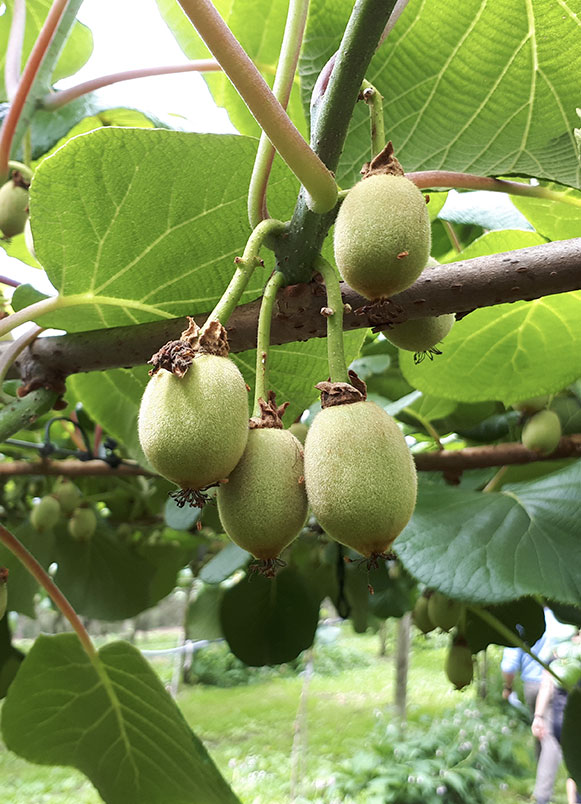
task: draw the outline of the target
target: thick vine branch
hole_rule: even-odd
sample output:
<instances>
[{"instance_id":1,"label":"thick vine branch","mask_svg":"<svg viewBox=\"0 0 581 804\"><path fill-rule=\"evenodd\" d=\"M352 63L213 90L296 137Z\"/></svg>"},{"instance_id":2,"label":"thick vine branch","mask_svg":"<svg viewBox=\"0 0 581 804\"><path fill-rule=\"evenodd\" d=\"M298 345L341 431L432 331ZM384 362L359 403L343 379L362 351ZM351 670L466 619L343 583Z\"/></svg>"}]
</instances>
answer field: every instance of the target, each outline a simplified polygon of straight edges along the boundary
<instances>
[{"instance_id":1,"label":"thick vine branch","mask_svg":"<svg viewBox=\"0 0 581 804\"><path fill-rule=\"evenodd\" d=\"M530 300L547 295L581 289L581 237L566 241L558 241L515 251L463 261L432 268L426 277L421 276L413 286L379 307L365 307L369 303L343 283L342 290L343 300L353 308L344 315L344 330L374 327L385 328L405 320L447 313L464 313L479 308L523 299ZM165 342L179 337L184 325L184 317L139 325L40 338L20 355L8 377L21 377L30 390L40 387L59 388L69 374L141 365ZM271 343L275 345L326 336L326 321L320 311L325 305L325 288L316 282L285 287L278 295L272 324ZM254 348L260 299L238 307L229 319L227 329L231 351L238 352ZM200 314L195 318L201 326L208 315ZM9 345L0 343L0 355Z\"/></svg>"},{"instance_id":2,"label":"thick vine branch","mask_svg":"<svg viewBox=\"0 0 581 804\"><path fill-rule=\"evenodd\" d=\"M123 477L138 476L154 476L141 466L130 464L121 464L117 467L113 468L103 461L97 460L84 461L67 459L65 460L20 461L4 462L0 463L0 476L26 476L31 475L76 477L89 476Z\"/></svg>"}]
</instances>

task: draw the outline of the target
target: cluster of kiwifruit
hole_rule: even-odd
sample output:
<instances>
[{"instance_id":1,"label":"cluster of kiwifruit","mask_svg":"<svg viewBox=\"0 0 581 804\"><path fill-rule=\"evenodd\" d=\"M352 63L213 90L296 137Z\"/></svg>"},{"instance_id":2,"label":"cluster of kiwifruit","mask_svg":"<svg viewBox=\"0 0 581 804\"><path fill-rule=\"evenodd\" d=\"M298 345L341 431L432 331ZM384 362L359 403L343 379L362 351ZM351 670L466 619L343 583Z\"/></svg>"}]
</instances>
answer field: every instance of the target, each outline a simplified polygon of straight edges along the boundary
<instances>
[{"instance_id":1,"label":"cluster of kiwifruit","mask_svg":"<svg viewBox=\"0 0 581 804\"><path fill-rule=\"evenodd\" d=\"M204 505L204 490L218 484L217 501L221 522L231 539L259 559L261 571L271 575L279 562L279 553L296 538L304 524L309 506L328 536L362 554L372 564L387 552L412 515L418 487L414 462L400 428L384 409L366 399L364 384L353 376L350 383L319 383L323 405L309 429L303 446L289 430L282 429L282 408L277 408L273 397L262 401L262 415L248 420L247 388L243 377L228 356L225 331L217 322L212 333L191 323L179 340L168 343L152 358L153 369L140 406L139 437L144 453L155 470L181 488L175 495L178 504ZM375 175L364 179L349 192L335 223L335 259L342 276L356 290L373 301L409 287L428 264L431 238L425 197L413 184L401 175ZM388 333L398 345L416 352L432 350L453 323L451 315L400 325Z\"/></svg>"},{"instance_id":2,"label":"cluster of kiwifruit","mask_svg":"<svg viewBox=\"0 0 581 804\"><path fill-rule=\"evenodd\" d=\"M68 519L67 528L70 535L75 541L87 542L91 539L97 527L97 517L93 509L86 504L82 502L82 492L73 482L67 479L59 479L55 485L51 493L39 499L30 512L30 521L35 530L40 533L52 530L64 515Z\"/></svg>"},{"instance_id":3,"label":"cluster of kiwifruit","mask_svg":"<svg viewBox=\"0 0 581 804\"><path fill-rule=\"evenodd\" d=\"M562 435L561 421L557 413L553 410L548 409L551 399L549 395L545 395L524 400L514 405L515 409L522 413L524 424L521 439L524 446L543 455L550 455L557 447Z\"/></svg>"},{"instance_id":4,"label":"cluster of kiwifruit","mask_svg":"<svg viewBox=\"0 0 581 804\"><path fill-rule=\"evenodd\" d=\"M0 238L10 238L22 233L28 220L28 192L29 182L18 171L14 171L11 176L0 188Z\"/></svg>"},{"instance_id":5,"label":"cluster of kiwifruit","mask_svg":"<svg viewBox=\"0 0 581 804\"><path fill-rule=\"evenodd\" d=\"M443 631L448 632L455 629L451 636L451 640L446 659L445 670L448 679L457 689L461 689L469 685L473 678L473 663L471 651L463 635L458 628L463 610L463 605L460 601L451 599L437 591L425 589L417 600L412 613L412 618L414 623L422 633L427 634L439 628Z\"/></svg>"}]
</instances>

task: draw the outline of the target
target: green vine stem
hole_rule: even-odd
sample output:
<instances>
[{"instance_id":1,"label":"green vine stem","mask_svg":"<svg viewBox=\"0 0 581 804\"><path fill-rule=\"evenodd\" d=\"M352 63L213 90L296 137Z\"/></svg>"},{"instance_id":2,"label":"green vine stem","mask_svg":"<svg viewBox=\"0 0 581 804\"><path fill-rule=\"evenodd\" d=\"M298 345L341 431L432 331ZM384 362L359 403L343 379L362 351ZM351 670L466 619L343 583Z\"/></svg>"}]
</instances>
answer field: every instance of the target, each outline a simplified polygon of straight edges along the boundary
<instances>
[{"instance_id":1,"label":"green vine stem","mask_svg":"<svg viewBox=\"0 0 581 804\"><path fill-rule=\"evenodd\" d=\"M473 606L467 607L470 612L476 615L509 641L513 646L519 648L540 665L549 673L550 673L560 686L565 687L567 686L561 678L552 670L550 666L533 653L526 643L506 626L497 618L485 609Z\"/></svg>"},{"instance_id":2,"label":"green vine stem","mask_svg":"<svg viewBox=\"0 0 581 804\"><path fill-rule=\"evenodd\" d=\"M336 205L338 189L334 177L305 141L248 56L223 20L210 0L179 0L180 4L263 130L275 148L309 193L308 207L320 215L329 211Z\"/></svg>"},{"instance_id":3,"label":"green vine stem","mask_svg":"<svg viewBox=\"0 0 581 804\"><path fill-rule=\"evenodd\" d=\"M343 336L343 319L344 305L341 293L339 278L332 265L319 255L316 259L314 265L315 270L319 271L323 277L327 295L327 307L320 312L326 317L327 325L327 338L329 373L331 382L349 382L348 370L345 359Z\"/></svg>"},{"instance_id":4,"label":"green vine stem","mask_svg":"<svg viewBox=\"0 0 581 804\"><path fill-rule=\"evenodd\" d=\"M369 108L370 117L371 141L371 154L372 158L379 154L384 148L386 143L385 136L384 118L383 109L383 97L379 92L375 86L368 81L364 80L361 87L361 96Z\"/></svg>"},{"instance_id":5,"label":"green vine stem","mask_svg":"<svg viewBox=\"0 0 581 804\"><path fill-rule=\"evenodd\" d=\"M26 332L19 338L12 343L0 356L0 392L7 373L10 367L24 349L32 343L44 329L40 327L34 327L31 332ZM3 401L13 401L9 396L8 399L4 398Z\"/></svg>"},{"instance_id":6,"label":"green vine stem","mask_svg":"<svg viewBox=\"0 0 581 804\"><path fill-rule=\"evenodd\" d=\"M26 17L26 5L25 0L13 0L11 26L5 55L4 76L4 80L8 101L12 101L16 92L20 78L20 74Z\"/></svg>"},{"instance_id":7,"label":"green vine stem","mask_svg":"<svg viewBox=\"0 0 581 804\"><path fill-rule=\"evenodd\" d=\"M67 35L74 22L83 0L54 0L40 32L27 60L11 104L0 131L0 182L5 181L9 171L8 164L11 154L19 145L33 116L38 96L45 93L48 82Z\"/></svg>"},{"instance_id":8,"label":"green vine stem","mask_svg":"<svg viewBox=\"0 0 581 804\"><path fill-rule=\"evenodd\" d=\"M273 219L268 219L261 222L253 231L247 243L242 257L236 257L235 262L237 267L229 284L221 298L202 327L202 332L206 332L213 321L219 321L222 325L226 324L228 319L236 307L255 268L262 263L258 255L266 238L272 235L281 234L287 226L283 222Z\"/></svg>"},{"instance_id":9,"label":"green vine stem","mask_svg":"<svg viewBox=\"0 0 581 804\"><path fill-rule=\"evenodd\" d=\"M416 419L425 429L434 440L439 450L444 450L444 446L441 441L439 434L428 419L427 419L410 407L407 407L403 409L405 413Z\"/></svg>"},{"instance_id":10,"label":"green vine stem","mask_svg":"<svg viewBox=\"0 0 581 804\"><path fill-rule=\"evenodd\" d=\"M269 355L270 345L270 337L273 306L278 290L284 283L284 275L277 271L272 274L265 287L261 304L257 329L256 362L256 373L253 416L259 417L261 412L259 402L260 398L268 400L270 359Z\"/></svg>"},{"instance_id":11,"label":"green vine stem","mask_svg":"<svg viewBox=\"0 0 581 804\"><path fill-rule=\"evenodd\" d=\"M25 568L45 590L57 608L69 622L77 635L82 646L92 662L98 661L98 654L87 632L80 619L67 599L37 560L12 533L0 524L0 541L22 564Z\"/></svg>"},{"instance_id":12,"label":"green vine stem","mask_svg":"<svg viewBox=\"0 0 581 804\"><path fill-rule=\"evenodd\" d=\"M57 393L41 387L22 398L11 397L9 402L0 410L0 443L11 437L15 433L22 429L30 426L43 414L52 408L57 398Z\"/></svg>"},{"instance_id":13,"label":"green vine stem","mask_svg":"<svg viewBox=\"0 0 581 804\"><path fill-rule=\"evenodd\" d=\"M505 465L500 467L500 468L482 490L483 493L495 492L501 484L504 476L508 470L508 466Z\"/></svg>"},{"instance_id":14,"label":"green vine stem","mask_svg":"<svg viewBox=\"0 0 581 804\"><path fill-rule=\"evenodd\" d=\"M305 29L309 5L309 0L290 0L283 39L273 87L274 96L286 111L289 101ZM260 221L268 217L266 198L267 187L275 153L275 149L266 135L262 133L250 182L248 201L248 214L251 227L256 227Z\"/></svg>"},{"instance_id":15,"label":"green vine stem","mask_svg":"<svg viewBox=\"0 0 581 804\"><path fill-rule=\"evenodd\" d=\"M146 77L176 74L187 72L204 72L221 71L221 65L214 59L207 59L203 60L196 60L183 64L143 68L118 72L97 77L66 89L48 93L40 102L41 107L50 111L55 110L78 98L107 86L117 83Z\"/></svg>"},{"instance_id":16,"label":"green vine stem","mask_svg":"<svg viewBox=\"0 0 581 804\"><path fill-rule=\"evenodd\" d=\"M421 189L446 189L453 188L477 190L486 190L520 196L524 196L556 201L576 206L581 208L581 199L558 192L545 187L465 173L439 170L406 173L406 177Z\"/></svg>"}]
</instances>

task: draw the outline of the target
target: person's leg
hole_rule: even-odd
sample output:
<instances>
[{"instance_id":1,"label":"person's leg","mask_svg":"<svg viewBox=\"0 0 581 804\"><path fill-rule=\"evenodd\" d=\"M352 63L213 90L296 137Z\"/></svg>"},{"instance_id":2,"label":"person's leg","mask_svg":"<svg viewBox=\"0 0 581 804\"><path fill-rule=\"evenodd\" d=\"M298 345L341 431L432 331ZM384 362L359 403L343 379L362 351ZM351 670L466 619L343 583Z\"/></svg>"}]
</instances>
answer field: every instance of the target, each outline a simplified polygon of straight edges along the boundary
<instances>
[{"instance_id":1,"label":"person's leg","mask_svg":"<svg viewBox=\"0 0 581 804\"><path fill-rule=\"evenodd\" d=\"M578 804L581 800L581 796L577 790L576 784L572 778L568 778L566 783L567 797L567 804Z\"/></svg>"},{"instance_id":2,"label":"person's leg","mask_svg":"<svg viewBox=\"0 0 581 804\"><path fill-rule=\"evenodd\" d=\"M544 714L546 729L545 736L539 745L539 749L535 784L533 797L536 804L548 804L551 799L556 778L562 757L561 748L553 733L552 712L552 706L548 705ZM524 688L525 698L534 713L534 706L539 685L525 683Z\"/></svg>"}]
</instances>

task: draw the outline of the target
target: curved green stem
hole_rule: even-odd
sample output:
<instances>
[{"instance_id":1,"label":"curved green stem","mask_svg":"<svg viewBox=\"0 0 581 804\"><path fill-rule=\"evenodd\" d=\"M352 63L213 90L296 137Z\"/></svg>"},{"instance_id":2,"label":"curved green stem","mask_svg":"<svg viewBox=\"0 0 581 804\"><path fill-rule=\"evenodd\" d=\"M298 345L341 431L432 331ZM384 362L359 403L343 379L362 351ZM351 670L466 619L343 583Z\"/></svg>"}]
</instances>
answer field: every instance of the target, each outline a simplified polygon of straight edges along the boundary
<instances>
[{"instance_id":1,"label":"curved green stem","mask_svg":"<svg viewBox=\"0 0 581 804\"><path fill-rule=\"evenodd\" d=\"M510 642L514 647L518 647L536 662L554 678L560 686L566 687L566 685L560 677L552 670L550 666L533 653L527 644L515 633L497 618L486 610L475 606L468 606L468 610L479 617Z\"/></svg>"},{"instance_id":2,"label":"curved green stem","mask_svg":"<svg viewBox=\"0 0 581 804\"><path fill-rule=\"evenodd\" d=\"M10 367L24 349L32 343L44 329L41 327L34 327L32 331L24 333L22 336L10 344L9 348L4 351L0 357L0 388L1 388L7 373Z\"/></svg>"},{"instance_id":3,"label":"curved green stem","mask_svg":"<svg viewBox=\"0 0 581 804\"><path fill-rule=\"evenodd\" d=\"M339 279L333 267L320 255L315 259L314 268L322 274L325 283L327 296L327 307L324 314L327 320L327 338L329 373L332 382L349 382L348 368L345 360L343 336L343 319L344 305L341 294Z\"/></svg>"},{"instance_id":4,"label":"curved green stem","mask_svg":"<svg viewBox=\"0 0 581 804\"><path fill-rule=\"evenodd\" d=\"M4 80L8 101L12 101L16 92L20 78L20 73L22 53L25 30L26 14L26 5L25 0L14 0L12 7L12 18L9 36L5 55Z\"/></svg>"},{"instance_id":5,"label":"curved green stem","mask_svg":"<svg viewBox=\"0 0 581 804\"><path fill-rule=\"evenodd\" d=\"M491 479L482 490L483 493L487 493L496 491L501 484L504 476L508 470L509 466L504 465L497 471Z\"/></svg>"},{"instance_id":6,"label":"curved green stem","mask_svg":"<svg viewBox=\"0 0 581 804\"><path fill-rule=\"evenodd\" d=\"M247 243L242 257L238 257L234 260L237 266L234 274L223 295L202 327L204 333L213 321L218 321L224 326L236 307L255 268L262 263L258 255L265 239L271 235L281 234L286 228L286 223L273 219L268 219L261 222L253 231Z\"/></svg>"},{"instance_id":7,"label":"curved green stem","mask_svg":"<svg viewBox=\"0 0 581 804\"><path fill-rule=\"evenodd\" d=\"M403 411L417 420L425 429L432 438L433 438L437 445L439 450L443 450L444 446L441 441L439 434L428 419L427 419L410 407L405 407Z\"/></svg>"},{"instance_id":8,"label":"curved green stem","mask_svg":"<svg viewBox=\"0 0 581 804\"><path fill-rule=\"evenodd\" d=\"M273 89L274 96L281 104L283 108L287 108L292 88L305 28L309 5L309 0L290 0L285 29ZM250 182L248 201L248 214L251 227L256 227L260 221L268 217L266 202L266 192L275 153L275 149L266 135L262 132Z\"/></svg>"},{"instance_id":9,"label":"curved green stem","mask_svg":"<svg viewBox=\"0 0 581 804\"><path fill-rule=\"evenodd\" d=\"M361 87L361 94L363 99L368 106L370 115L371 143L371 154L372 158L379 154L384 148L386 143L385 136L384 118L383 109L383 97L379 92L375 86L368 81L364 80Z\"/></svg>"},{"instance_id":10,"label":"curved green stem","mask_svg":"<svg viewBox=\"0 0 581 804\"><path fill-rule=\"evenodd\" d=\"M52 408L57 398L57 393L41 388L28 394L22 398L11 397L4 407L0 408L0 442L4 441L20 430L30 426L43 414Z\"/></svg>"},{"instance_id":11,"label":"curved green stem","mask_svg":"<svg viewBox=\"0 0 581 804\"><path fill-rule=\"evenodd\" d=\"M253 416L260 416L260 410L259 399L267 400L269 385L269 359L270 337L273 307L277 292L284 283L284 275L277 271L270 278L265 287L259 314L257 334L256 373Z\"/></svg>"},{"instance_id":12,"label":"curved green stem","mask_svg":"<svg viewBox=\"0 0 581 804\"><path fill-rule=\"evenodd\" d=\"M8 167L12 170L16 170L21 173L30 180L32 180L34 176L34 170L27 165L21 162L13 160L9 160Z\"/></svg>"},{"instance_id":13,"label":"curved green stem","mask_svg":"<svg viewBox=\"0 0 581 804\"><path fill-rule=\"evenodd\" d=\"M309 208L320 215L330 211L336 205L338 189L333 175L309 146L291 121L281 104L277 100L257 69L223 20L210 0L178 0L182 7L261 127L281 156L309 193Z\"/></svg>"},{"instance_id":14,"label":"curved green stem","mask_svg":"<svg viewBox=\"0 0 581 804\"><path fill-rule=\"evenodd\" d=\"M36 559L12 533L0 525L0 542L22 563L25 568L45 590L57 608L69 622L79 639L82 646L93 663L98 659L97 652L85 628L70 603Z\"/></svg>"},{"instance_id":15,"label":"curved green stem","mask_svg":"<svg viewBox=\"0 0 581 804\"><path fill-rule=\"evenodd\" d=\"M581 208L581 198L554 191L545 187L472 174L451 171L437 170L406 173L406 177L421 189L447 189L452 188L493 191L514 195L532 197L556 201Z\"/></svg>"}]
</instances>

